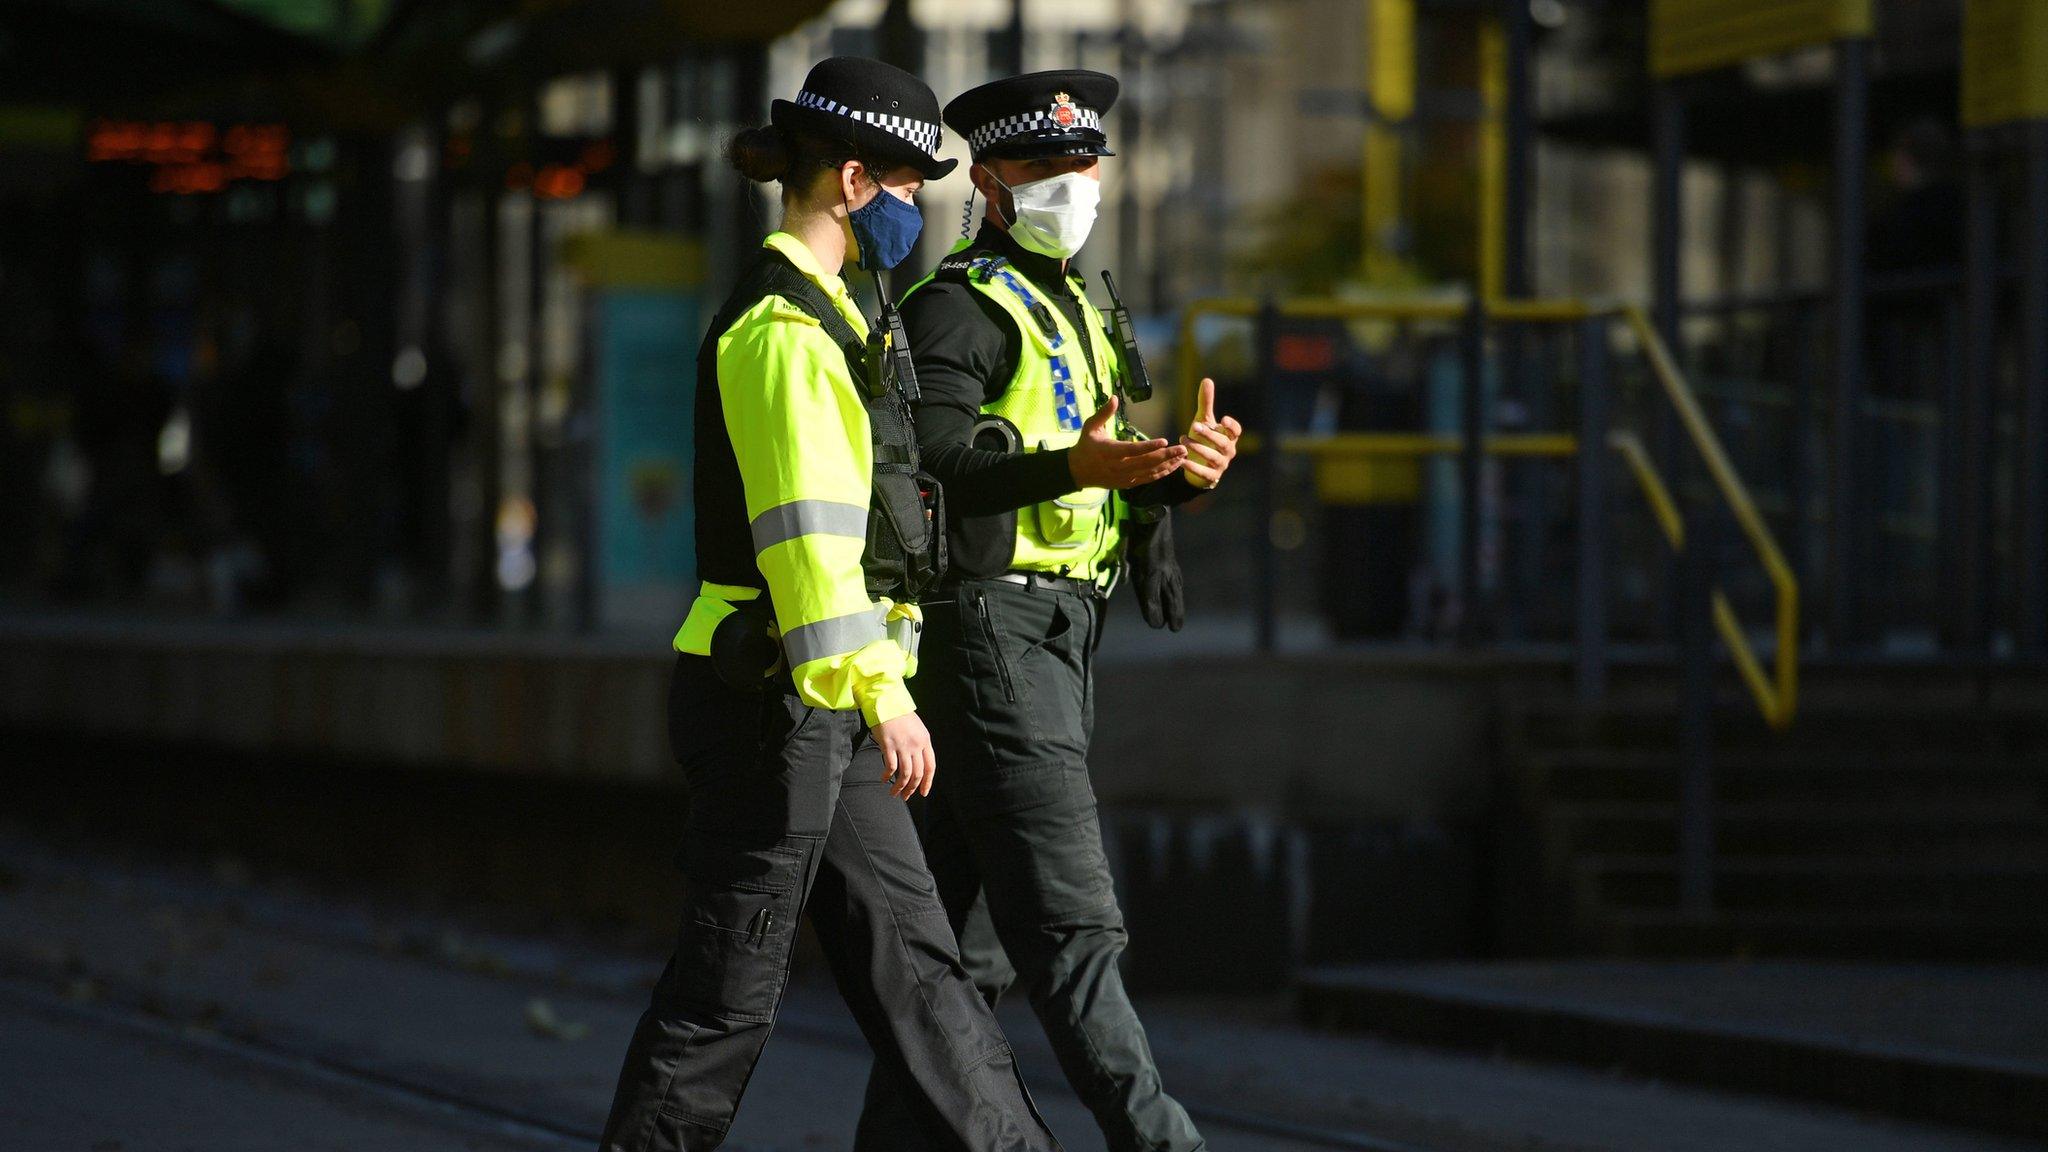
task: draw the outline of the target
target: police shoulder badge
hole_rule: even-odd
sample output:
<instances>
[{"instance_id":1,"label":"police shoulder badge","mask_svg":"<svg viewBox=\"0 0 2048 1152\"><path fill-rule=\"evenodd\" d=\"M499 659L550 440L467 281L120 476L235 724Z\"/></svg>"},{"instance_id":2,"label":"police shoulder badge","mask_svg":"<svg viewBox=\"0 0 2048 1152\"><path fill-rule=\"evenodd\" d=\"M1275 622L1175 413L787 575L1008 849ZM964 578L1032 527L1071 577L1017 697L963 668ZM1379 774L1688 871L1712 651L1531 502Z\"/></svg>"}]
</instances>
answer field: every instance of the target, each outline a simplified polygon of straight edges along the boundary
<instances>
[{"instance_id":1,"label":"police shoulder badge","mask_svg":"<svg viewBox=\"0 0 2048 1152\"><path fill-rule=\"evenodd\" d=\"M1055 94L1049 116L1062 129L1073 127L1079 118L1077 110L1069 94L1063 91Z\"/></svg>"}]
</instances>

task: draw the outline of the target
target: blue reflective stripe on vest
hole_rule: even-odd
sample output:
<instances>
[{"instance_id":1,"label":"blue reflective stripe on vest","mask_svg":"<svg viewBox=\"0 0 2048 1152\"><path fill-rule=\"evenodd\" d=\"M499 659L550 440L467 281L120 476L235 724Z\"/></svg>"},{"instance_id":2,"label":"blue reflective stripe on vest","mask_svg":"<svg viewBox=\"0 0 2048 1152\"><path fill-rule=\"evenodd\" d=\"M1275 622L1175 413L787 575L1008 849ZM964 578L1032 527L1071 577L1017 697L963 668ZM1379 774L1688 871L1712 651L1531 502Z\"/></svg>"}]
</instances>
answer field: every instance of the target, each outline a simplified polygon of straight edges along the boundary
<instances>
[{"instance_id":1,"label":"blue reflective stripe on vest","mask_svg":"<svg viewBox=\"0 0 2048 1152\"><path fill-rule=\"evenodd\" d=\"M1055 322L1053 329L1048 333L1052 350L1050 354L1051 372L1056 400L1056 413L1061 429L1070 431L1081 429L1083 423L1078 407L1078 396L1072 381L1072 373L1062 349L1065 342ZM993 275L1022 300L1028 310L1046 307L1039 303L1026 285L1005 264L984 258L974 261L971 267L978 268L986 275Z\"/></svg>"}]
</instances>

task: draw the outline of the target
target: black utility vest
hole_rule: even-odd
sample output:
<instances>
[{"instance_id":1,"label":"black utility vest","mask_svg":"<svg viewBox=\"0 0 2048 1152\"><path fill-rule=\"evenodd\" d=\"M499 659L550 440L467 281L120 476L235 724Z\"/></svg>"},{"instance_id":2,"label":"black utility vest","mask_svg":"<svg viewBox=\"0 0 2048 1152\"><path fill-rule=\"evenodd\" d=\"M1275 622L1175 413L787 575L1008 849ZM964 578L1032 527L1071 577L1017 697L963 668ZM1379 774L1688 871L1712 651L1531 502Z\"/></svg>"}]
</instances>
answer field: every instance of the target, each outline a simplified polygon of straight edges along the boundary
<instances>
[{"instance_id":1,"label":"black utility vest","mask_svg":"<svg viewBox=\"0 0 2048 1152\"><path fill-rule=\"evenodd\" d=\"M863 567L869 595L910 602L937 582L945 567L946 534L939 482L921 470L907 399L883 374L879 337L865 344L818 286L777 251L764 247L749 266L711 324L698 352L694 414L695 540L699 580L710 583L767 589L756 562L740 470L725 422L717 370L717 341L747 312L769 295L779 296L817 320L842 351L853 380L860 389L870 428L873 465L870 512ZM794 443L782 450L801 451Z\"/></svg>"}]
</instances>

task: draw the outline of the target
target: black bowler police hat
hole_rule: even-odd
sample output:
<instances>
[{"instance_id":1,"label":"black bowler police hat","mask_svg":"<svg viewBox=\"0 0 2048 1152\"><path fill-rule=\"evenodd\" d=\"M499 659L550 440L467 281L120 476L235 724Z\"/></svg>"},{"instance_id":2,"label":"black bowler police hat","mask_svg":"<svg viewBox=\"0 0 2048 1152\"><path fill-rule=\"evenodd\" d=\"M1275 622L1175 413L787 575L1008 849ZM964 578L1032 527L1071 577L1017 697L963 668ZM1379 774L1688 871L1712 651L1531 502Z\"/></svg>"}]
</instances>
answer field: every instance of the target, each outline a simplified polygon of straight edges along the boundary
<instances>
[{"instance_id":1,"label":"black bowler police hat","mask_svg":"<svg viewBox=\"0 0 2048 1152\"><path fill-rule=\"evenodd\" d=\"M944 122L967 140L970 153L977 161L984 158L1027 159L1060 156L1113 156L1102 128L1102 115L1111 108L1121 89L1115 77L1087 70L1053 70L996 80L960 94L945 107Z\"/></svg>"},{"instance_id":2,"label":"black bowler police hat","mask_svg":"<svg viewBox=\"0 0 2048 1152\"><path fill-rule=\"evenodd\" d=\"M939 106L935 94L916 76L879 60L845 56L829 58L812 67L795 101L775 100L771 106L771 121L778 127L852 142L864 158L894 166L911 165L931 179L943 178L958 162L936 158L941 135Z\"/></svg>"}]
</instances>

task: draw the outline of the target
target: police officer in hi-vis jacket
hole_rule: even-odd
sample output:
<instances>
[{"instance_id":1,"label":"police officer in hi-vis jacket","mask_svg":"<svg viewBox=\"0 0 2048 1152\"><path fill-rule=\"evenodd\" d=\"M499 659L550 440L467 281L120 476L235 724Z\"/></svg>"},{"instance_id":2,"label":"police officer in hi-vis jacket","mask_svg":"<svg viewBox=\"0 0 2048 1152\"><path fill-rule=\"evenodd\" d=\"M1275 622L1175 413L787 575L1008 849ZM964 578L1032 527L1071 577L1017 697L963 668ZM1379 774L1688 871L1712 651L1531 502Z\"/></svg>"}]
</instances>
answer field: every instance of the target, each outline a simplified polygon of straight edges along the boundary
<instances>
[{"instance_id":1,"label":"police officer in hi-vis jacket","mask_svg":"<svg viewBox=\"0 0 2048 1152\"><path fill-rule=\"evenodd\" d=\"M1092 664L1111 587L1131 583L1149 624L1180 627L1180 573L1172 557L1168 509L1217 485L1232 462L1241 426L1214 413L1213 382L1203 381L1194 420L1178 440L1150 439L1126 425L1128 402L1151 391L1129 325L1106 277L1112 323L1092 303L1076 257L1095 218L1108 142L1101 124L1119 89L1112 76L1070 69L1004 79L969 91L946 106L944 122L968 142L975 190L988 204L978 236L962 242L901 304L922 391L914 412L923 465L946 487L952 559L948 577L922 599L926 625L920 673L910 687L946 768L925 802L920 833L972 978L992 1003L1016 985L1037 1013L1071 1086L1092 1111L1112 1152L1190 1152L1206 1147L1183 1108L1166 1093L1116 965L1127 938L1104 852L1086 758L1094 719ZM904 1103L893 1066L877 1062L856 1140L858 1152L911 1152L940 1144Z\"/></svg>"},{"instance_id":2,"label":"police officer in hi-vis jacket","mask_svg":"<svg viewBox=\"0 0 2048 1152\"><path fill-rule=\"evenodd\" d=\"M956 163L938 160L938 100L917 78L878 61L839 57L817 64L794 101L775 101L772 125L743 132L728 149L733 165L753 180L781 182L783 218L710 326L698 358L694 470L699 595L673 642L678 654L668 703L671 744L688 781L689 819L681 856L688 887L675 950L632 1037L601 1143L608 1152L701 1152L721 1145L783 999L799 912L808 913L844 998L898 1093L895 1101L939 1147L967 1152L1056 1152L1058 1145L1032 1107L989 1007L965 975L903 800L930 787L935 764L927 731L904 684L916 669L917 597L943 569L942 490L921 469L908 418L915 372L856 308L839 273L847 258L878 271L906 256L922 222L911 196Z\"/></svg>"}]
</instances>

